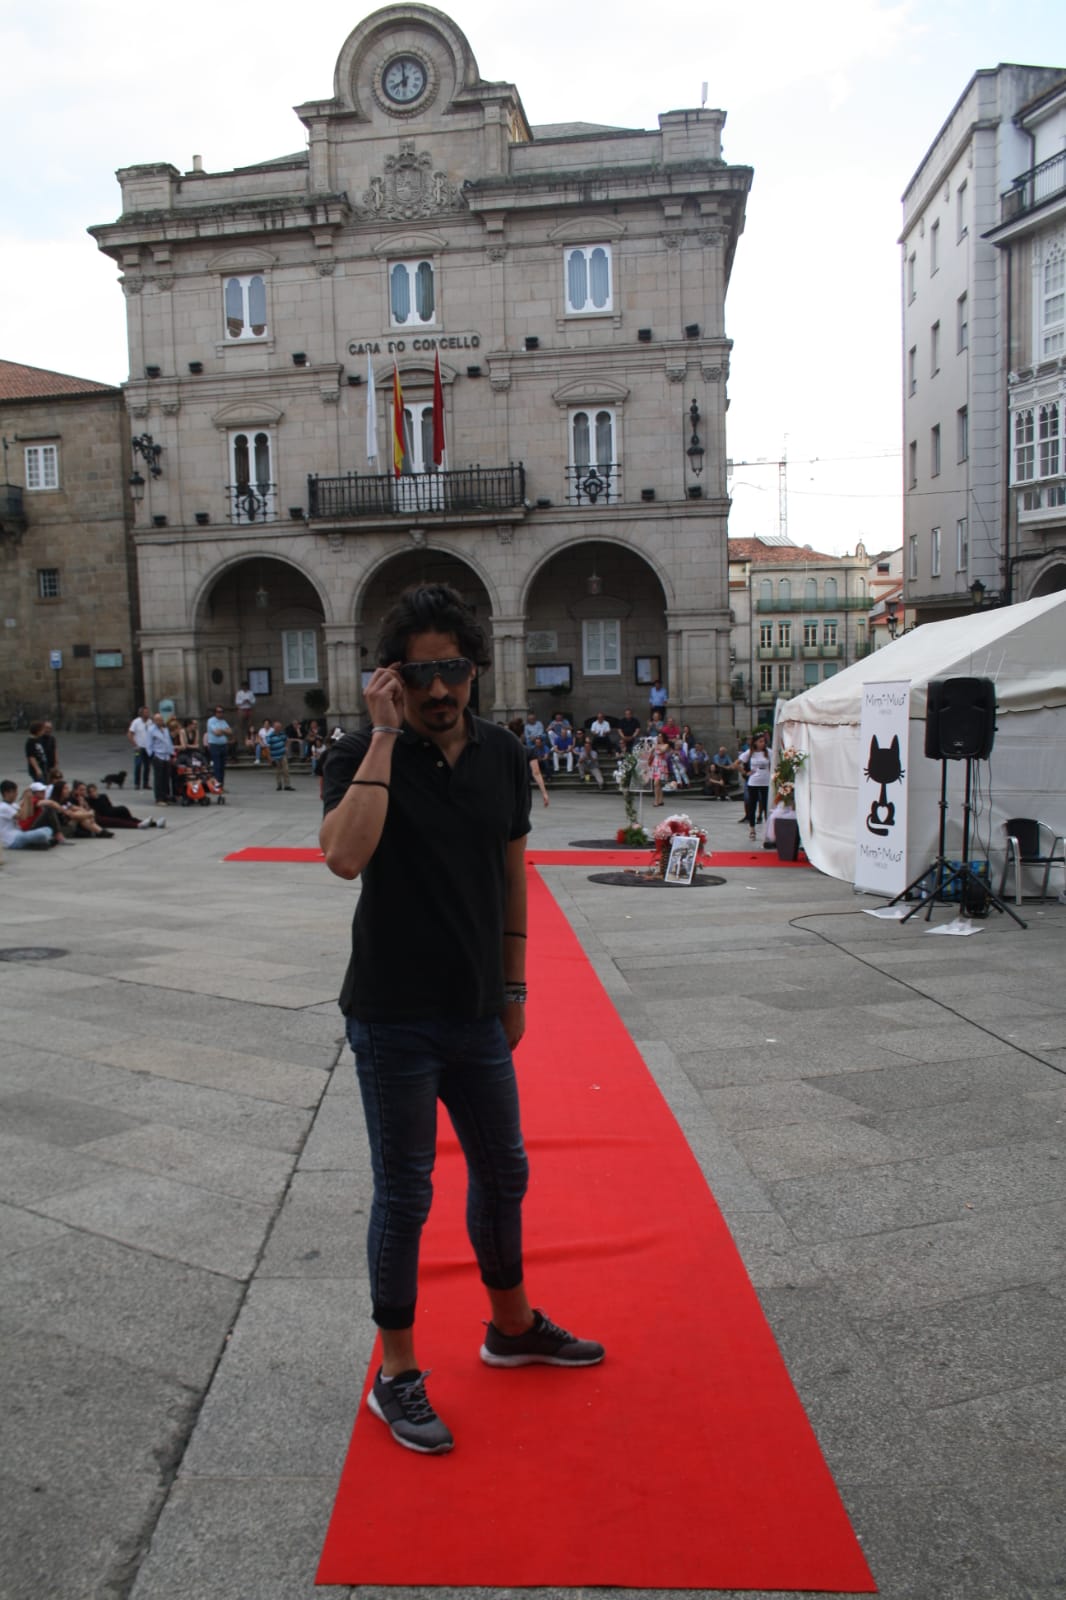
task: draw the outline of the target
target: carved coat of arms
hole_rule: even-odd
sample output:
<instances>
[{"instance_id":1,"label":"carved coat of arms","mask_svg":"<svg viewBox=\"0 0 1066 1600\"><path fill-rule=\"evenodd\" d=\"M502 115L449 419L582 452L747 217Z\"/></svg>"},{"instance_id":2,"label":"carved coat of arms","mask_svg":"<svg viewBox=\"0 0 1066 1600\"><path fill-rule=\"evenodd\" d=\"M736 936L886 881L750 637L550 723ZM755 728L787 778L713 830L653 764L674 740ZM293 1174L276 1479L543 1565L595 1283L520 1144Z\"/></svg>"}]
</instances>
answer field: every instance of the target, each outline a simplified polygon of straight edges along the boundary
<instances>
[{"instance_id":1,"label":"carved coat of arms","mask_svg":"<svg viewBox=\"0 0 1066 1600\"><path fill-rule=\"evenodd\" d=\"M433 158L427 150L416 154L414 141L403 141L399 155L386 157L384 177L374 177L362 198L362 210L365 215L390 220L411 220L442 212L460 209L463 203L459 190L442 171L433 171Z\"/></svg>"}]
</instances>

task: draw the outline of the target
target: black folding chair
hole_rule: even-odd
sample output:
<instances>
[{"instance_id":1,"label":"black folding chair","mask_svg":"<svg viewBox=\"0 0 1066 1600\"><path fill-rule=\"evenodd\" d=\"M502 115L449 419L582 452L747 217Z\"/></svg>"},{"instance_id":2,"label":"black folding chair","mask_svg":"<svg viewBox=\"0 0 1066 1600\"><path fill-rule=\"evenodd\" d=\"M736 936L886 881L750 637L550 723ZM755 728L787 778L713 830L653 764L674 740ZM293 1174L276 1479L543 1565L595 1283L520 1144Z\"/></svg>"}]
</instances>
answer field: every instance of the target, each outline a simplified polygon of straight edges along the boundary
<instances>
[{"instance_id":1,"label":"black folding chair","mask_svg":"<svg viewBox=\"0 0 1066 1600\"><path fill-rule=\"evenodd\" d=\"M1009 871L1013 865L1014 872L1015 904L1022 904L1022 882L1021 867L1026 866L1044 866L1041 897L1046 900L1051 866L1057 863L1064 866L1064 891L1066 891L1066 845L1062 836L1056 835L1050 826L1032 818L1012 818L1003 824L1007 836L1005 857L998 895L1003 898Z\"/></svg>"}]
</instances>

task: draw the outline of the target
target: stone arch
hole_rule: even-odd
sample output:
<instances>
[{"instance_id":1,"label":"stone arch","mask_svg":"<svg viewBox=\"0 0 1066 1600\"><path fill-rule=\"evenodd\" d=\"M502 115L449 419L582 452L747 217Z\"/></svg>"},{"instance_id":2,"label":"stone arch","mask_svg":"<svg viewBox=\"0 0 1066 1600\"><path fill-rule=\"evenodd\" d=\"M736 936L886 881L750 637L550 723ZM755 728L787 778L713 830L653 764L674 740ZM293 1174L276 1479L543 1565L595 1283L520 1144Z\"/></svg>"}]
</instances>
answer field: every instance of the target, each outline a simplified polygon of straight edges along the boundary
<instances>
[{"instance_id":1,"label":"stone arch","mask_svg":"<svg viewBox=\"0 0 1066 1600\"><path fill-rule=\"evenodd\" d=\"M206 574L197 589L191 613L198 697L205 704L217 699L231 706L237 686L255 670L268 674L270 688L258 692L259 709L287 722L315 713L305 697L315 692L329 700L328 661L324 631L332 612L317 580L293 559L268 547L227 555Z\"/></svg>"},{"instance_id":2,"label":"stone arch","mask_svg":"<svg viewBox=\"0 0 1066 1600\"><path fill-rule=\"evenodd\" d=\"M1066 560L1060 555L1050 559L1037 569L1026 598L1033 599L1066 590Z\"/></svg>"},{"instance_id":3,"label":"stone arch","mask_svg":"<svg viewBox=\"0 0 1066 1600\"><path fill-rule=\"evenodd\" d=\"M554 709L564 710L576 723L586 723L598 710L619 717L628 704L643 722L646 716L649 681L637 680L637 659L658 661L657 675L665 679L670 648L668 622L671 599L669 586L646 553L620 539L590 535L569 541L544 554L527 576L521 596L526 625L527 702L545 723ZM551 667L569 666L569 691L551 687Z\"/></svg>"},{"instance_id":4,"label":"stone arch","mask_svg":"<svg viewBox=\"0 0 1066 1600\"><path fill-rule=\"evenodd\" d=\"M473 608L488 637L491 654L493 643L493 620L500 608L495 587L480 565L467 555L438 542L408 545L387 552L362 573L355 599L355 626L361 643L360 662L364 669L374 665L374 652L382 618L404 589L418 582L449 582ZM482 716L491 717L496 697L496 662L479 673L472 696L471 707Z\"/></svg>"},{"instance_id":5,"label":"stone arch","mask_svg":"<svg viewBox=\"0 0 1066 1600\"><path fill-rule=\"evenodd\" d=\"M653 572L661 587L668 610L676 601L669 575L653 556L629 540L609 534L590 533L585 535L568 539L565 545L555 545L545 551L529 568L524 577L519 593L518 606L528 614L530 594L533 586L545 568L564 552L586 550L590 545L611 546L634 557Z\"/></svg>"}]
</instances>

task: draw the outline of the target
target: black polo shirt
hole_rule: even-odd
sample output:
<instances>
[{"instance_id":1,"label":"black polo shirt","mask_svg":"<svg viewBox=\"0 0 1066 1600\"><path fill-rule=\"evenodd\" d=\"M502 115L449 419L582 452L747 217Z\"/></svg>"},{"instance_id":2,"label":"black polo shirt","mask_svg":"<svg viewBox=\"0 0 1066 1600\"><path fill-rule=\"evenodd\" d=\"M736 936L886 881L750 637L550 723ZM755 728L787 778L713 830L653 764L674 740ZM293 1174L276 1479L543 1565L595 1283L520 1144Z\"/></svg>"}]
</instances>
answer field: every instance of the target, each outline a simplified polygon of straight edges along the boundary
<instances>
[{"instance_id":1,"label":"black polo shirt","mask_svg":"<svg viewBox=\"0 0 1066 1600\"><path fill-rule=\"evenodd\" d=\"M510 731L467 713L468 740L452 768L433 742L408 728L395 740L386 819L379 846L361 874L361 891L353 919L352 954L339 1001L342 1011L365 1022L487 1017L503 1011L503 926L506 846L530 832L529 786L524 748ZM370 733L359 731L336 743L326 761L323 791L324 813L339 805L369 748Z\"/></svg>"}]
</instances>

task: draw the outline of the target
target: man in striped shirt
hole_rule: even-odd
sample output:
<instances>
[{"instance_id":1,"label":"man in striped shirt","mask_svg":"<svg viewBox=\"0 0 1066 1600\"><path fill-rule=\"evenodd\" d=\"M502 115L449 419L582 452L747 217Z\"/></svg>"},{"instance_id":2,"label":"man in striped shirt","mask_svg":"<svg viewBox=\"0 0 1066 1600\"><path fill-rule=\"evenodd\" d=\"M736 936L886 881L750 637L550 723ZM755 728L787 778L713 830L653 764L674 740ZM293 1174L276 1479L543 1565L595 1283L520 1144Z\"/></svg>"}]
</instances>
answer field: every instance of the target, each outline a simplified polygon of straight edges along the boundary
<instances>
[{"instance_id":1,"label":"man in striped shirt","mask_svg":"<svg viewBox=\"0 0 1066 1600\"><path fill-rule=\"evenodd\" d=\"M275 719L265 741L270 763L275 770L277 791L294 789L289 781L288 750L288 741L281 721Z\"/></svg>"}]
</instances>

